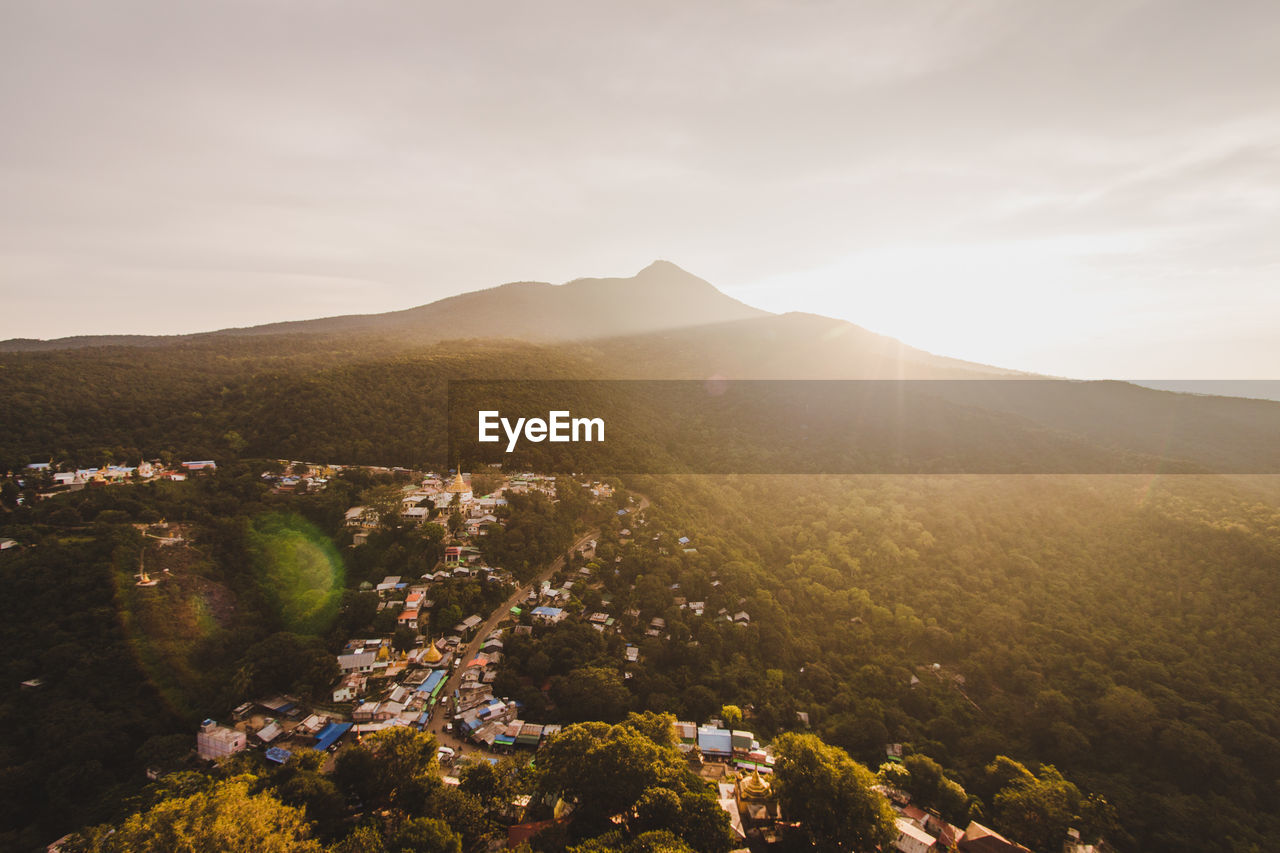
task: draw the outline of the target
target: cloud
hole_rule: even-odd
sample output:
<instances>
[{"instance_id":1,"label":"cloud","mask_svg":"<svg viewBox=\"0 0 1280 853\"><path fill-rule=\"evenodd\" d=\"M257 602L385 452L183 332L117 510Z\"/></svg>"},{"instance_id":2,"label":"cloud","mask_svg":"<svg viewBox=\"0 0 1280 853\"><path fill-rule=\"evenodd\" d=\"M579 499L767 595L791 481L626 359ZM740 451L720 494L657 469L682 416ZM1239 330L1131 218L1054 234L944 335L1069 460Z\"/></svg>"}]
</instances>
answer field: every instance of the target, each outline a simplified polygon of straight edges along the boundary
<instances>
[{"instance_id":1,"label":"cloud","mask_svg":"<svg viewBox=\"0 0 1280 853\"><path fill-rule=\"evenodd\" d=\"M1149 319L1153 331L1200 311L1207 299L1239 306L1211 334L1277 316L1258 284L1274 274L1280 57L1272 42L1280 11L1270 3L1137 2L1021 3L660 2L626 6L581 2L480 7L464 4L237 2L204 5L125 0L119 3L8 4L0 14L0 106L7 128L0 141L0 295L25 309L0 321L0 335L183 330L193 315L233 324L403 307L507 280L629 274L657 256L671 258L721 286L777 306L838 313L872 326L846 296L853 285L838 274L896 257L918 277L895 279L918 297L948 289L946 258L983 259L975 268L1017 270L1024 291L1052 301L1064 286L1081 307L1058 327L1036 327L1058 353L1045 361L1062 374L1087 367L1071 343L1118 333L1096 318L1106 290L1158 307ZM1012 285L969 276L973 306L989 305ZM994 341L983 352L1005 365L1035 354ZM1122 334L1173 354L1167 335L1135 326ZM782 283L798 273L811 283L802 300ZM909 340L936 351L956 340ZM124 295L132 305L126 316L108 311ZM1230 369L1229 351L1217 347L1214 362ZM1204 328L1182 329L1191 347Z\"/></svg>"}]
</instances>

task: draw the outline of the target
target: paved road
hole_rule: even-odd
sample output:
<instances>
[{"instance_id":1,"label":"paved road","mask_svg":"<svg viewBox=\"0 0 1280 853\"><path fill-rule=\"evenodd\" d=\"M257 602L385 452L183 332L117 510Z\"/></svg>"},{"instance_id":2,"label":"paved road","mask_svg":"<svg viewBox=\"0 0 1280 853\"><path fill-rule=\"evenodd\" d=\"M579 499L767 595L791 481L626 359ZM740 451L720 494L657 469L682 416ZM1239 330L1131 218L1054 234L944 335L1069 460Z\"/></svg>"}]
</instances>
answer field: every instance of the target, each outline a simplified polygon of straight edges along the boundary
<instances>
[{"instance_id":1,"label":"paved road","mask_svg":"<svg viewBox=\"0 0 1280 853\"><path fill-rule=\"evenodd\" d=\"M433 711L426 730L434 733L441 745L450 747L460 754L491 755L482 748L459 739L447 731L449 701L460 684L468 662L477 655L483 642L509 614L512 607L524 604L530 592L539 587L542 581L548 580L565 566L565 555L561 554L528 584L519 588L511 597L492 612L488 618L478 629L472 641L464 647L460 646L455 653L460 663L447 680L440 694L441 699ZM569 550L575 550L592 539L600 539L600 529L592 529L575 541ZM636 518L650 505L648 498L637 494L638 503L632 511L631 518Z\"/></svg>"}]
</instances>

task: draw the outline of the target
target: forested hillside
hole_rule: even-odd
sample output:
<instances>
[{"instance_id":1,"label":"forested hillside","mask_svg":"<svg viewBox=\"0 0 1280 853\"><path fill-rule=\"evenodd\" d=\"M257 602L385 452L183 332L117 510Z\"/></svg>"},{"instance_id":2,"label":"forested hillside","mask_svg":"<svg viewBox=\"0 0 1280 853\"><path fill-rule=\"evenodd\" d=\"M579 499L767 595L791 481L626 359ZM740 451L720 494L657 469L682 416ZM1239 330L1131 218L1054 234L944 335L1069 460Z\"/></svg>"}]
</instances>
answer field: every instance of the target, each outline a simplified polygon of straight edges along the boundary
<instances>
[{"instance_id":1,"label":"forested hillside","mask_svg":"<svg viewBox=\"0 0 1280 853\"><path fill-rule=\"evenodd\" d=\"M360 337L221 338L161 347L119 347L0 355L0 470L18 471L29 462L53 460L60 467L179 458L285 457L332 463L429 467L496 462L542 470L665 473L1135 472L1140 471L1264 473L1280 472L1280 402L1172 393L1121 383L1011 379L907 381L857 379L829 385L804 381L752 381L746 377L784 378L791 368L747 373L742 382L708 386L702 380L670 383L655 379L715 363L704 349L672 361L666 336L578 344L537 345L512 341L462 341L423 347ZM529 444L507 454L504 444L476 445L474 407L466 407L466 380L499 380L497 397L477 398L526 416L564 408L609 420L609 440L600 445ZM740 330L730 351L759 351L761 342ZM464 429L448 434L450 401L464 409ZM847 376L877 362L857 347ZM630 382L578 382L622 378Z\"/></svg>"},{"instance_id":2,"label":"forested hillside","mask_svg":"<svg viewBox=\"0 0 1280 853\"><path fill-rule=\"evenodd\" d=\"M1000 753L1031 764L1051 764L1087 791L1102 795L1116 808L1116 827L1106 836L1127 849L1194 850L1255 845L1274 850L1270 828L1280 809L1280 683L1272 663L1280 654L1280 512L1274 481L1209 478L1068 477L689 478L647 481L661 542L627 552L611 590L642 613L665 615L673 641L648 641L643 670L629 685L641 706L696 716L727 701L750 705L757 730L791 728L800 710L827 739L874 763L888 741L904 742L946 766L1014 836L1026 832L1015 817L994 808L987 765ZM688 599L750 613L749 628L695 617L671 604L673 582ZM669 548L675 536L690 536L696 554Z\"/></svg>"}]
</instances>

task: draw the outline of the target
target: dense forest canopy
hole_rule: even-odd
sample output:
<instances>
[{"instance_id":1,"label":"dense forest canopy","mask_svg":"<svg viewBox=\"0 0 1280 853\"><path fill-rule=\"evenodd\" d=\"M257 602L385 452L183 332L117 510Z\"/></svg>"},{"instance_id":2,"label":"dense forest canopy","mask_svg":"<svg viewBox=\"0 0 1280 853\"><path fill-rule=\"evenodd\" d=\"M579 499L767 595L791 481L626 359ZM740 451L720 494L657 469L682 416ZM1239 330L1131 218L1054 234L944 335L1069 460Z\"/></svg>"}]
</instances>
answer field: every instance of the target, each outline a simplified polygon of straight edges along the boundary
<instances>
[{"instance_id":1,"label":"dense forest canopy","mask_svg":"<svg viewBox=\"0 0 1280 853\"><path fill-rule=\"evenodd\" d=\"M799 709L825 737L871 763L887 741L900 741L938 760L995 809L983 769L998 754L1056 767L1087 790L1105 795L1121 816L1111 839L1140 849L1199 850L1207 838L1262 845L1279 805L1275 781L1280 775L1280 683L1272 663L1280 656L1280 517L1273 478L1010 477L702 478L657 478L647 483L660 529L691 537L698 553L673 555L635 567L636 596L679 580L687 595L737 603L751 614L751 626L714 629L677 611L666 614L699 645L674 657L654 648L645 702L656 709L695 713L690 697L707 688L706 702L751 702L759 725L786 728Z\"/></svg>"},{"instance_id":2,"label":"dense forest canopy","mask_svg":"<svg viewBox=\"0 0 1280 853\"><path fill-rule=\"evenodd\" d=\"M846 363L827 354L806 373L801 366L747 365L729 379L823 377L846 382L704 382L717 357L700 349L672 362L667 339L660 335L556 344L471 340L419 345L362 336L212 337L154 347L109 347L0 355L0 472L51 459L58 466L85 466L144 459L278 457L345 464L423 467L496 462L540 470L634 473L941 473L1198 472L1274 473L1280 470L1280 402L1161 392L1124 383L1079 383L1047 380L869 381L853 366L844 374L823 367ZM515 451L475 441L475 401L530 417L558 409L608 418L608 440L601 444L524 444ZM750 352L771 351L760 339L739 338L733 346ZM476 395L477 380L499 381L495 395ZM655 381L697 373L691 382ZM647 381L582 382L622 377Z\"/></svg>"}]
</instances>

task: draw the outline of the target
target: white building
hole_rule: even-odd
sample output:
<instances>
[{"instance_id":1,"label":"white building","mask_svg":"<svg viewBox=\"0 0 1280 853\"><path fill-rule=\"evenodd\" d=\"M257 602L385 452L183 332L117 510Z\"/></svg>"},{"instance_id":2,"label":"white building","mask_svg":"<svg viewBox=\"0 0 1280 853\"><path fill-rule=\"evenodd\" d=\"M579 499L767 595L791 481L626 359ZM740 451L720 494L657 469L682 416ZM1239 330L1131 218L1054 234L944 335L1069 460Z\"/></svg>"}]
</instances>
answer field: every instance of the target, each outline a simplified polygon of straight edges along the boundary
<instances>
[{"instance_id":1,"label":"white building","mask_svg":"<svg viewBox=\"0 0 1280 853\"><path fill-rule=\"evenodd\" d=\"M197 752L202 759L216 761L245 749L247 745L246 735L242 732L216 724L212 719L205 719L201 725L197 735Z\"/></svg>"}]
</instances>

